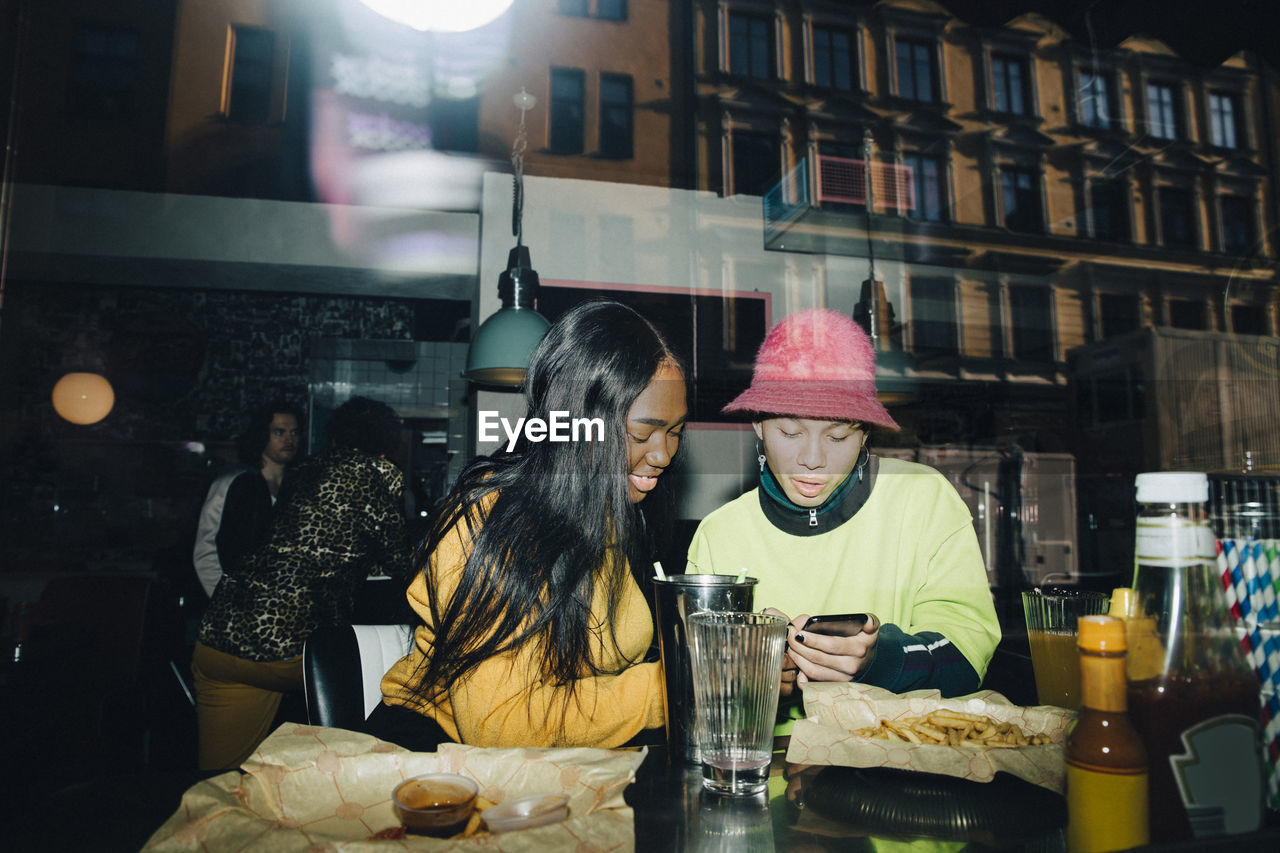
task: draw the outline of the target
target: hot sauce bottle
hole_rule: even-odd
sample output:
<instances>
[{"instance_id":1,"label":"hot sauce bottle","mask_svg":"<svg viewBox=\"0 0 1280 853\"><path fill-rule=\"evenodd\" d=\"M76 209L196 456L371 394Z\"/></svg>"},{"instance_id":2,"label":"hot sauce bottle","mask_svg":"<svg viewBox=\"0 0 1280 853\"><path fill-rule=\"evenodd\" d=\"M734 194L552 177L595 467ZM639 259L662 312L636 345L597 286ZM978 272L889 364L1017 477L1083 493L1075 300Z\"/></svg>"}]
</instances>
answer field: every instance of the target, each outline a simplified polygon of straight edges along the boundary
<instances>
[{"instance_id":1,"label":"hot sauce bottle","mask_svg":"<svg viewBox=\"0 0 1280 853\"><path fill-rule=\"evenodd\" d=\"M1129 650L1127 698L1130 718L1142 737L1150 764L1150 835L1152 842L1176 841L1252 832L1262 823L1264 784L1261 758L1259 683L1238 639L1225 600L1216 564L1216 544L1207 516L1208 481L1204 473L1160 472L1137 475L1138 511L1135 538L1134 604L1128 620L1135 647Z\"/></svg>"},{"instance_id":2,"label":"hot sauce bottle","mask_svg":"<svg viewBox=\"0 0 1280 853\"><path fill-rule=\"evenodd\" d=\"M1145 747L1127 715L1125 664L1126 637L1124 620L1101 615L1080 617L1077 643L1081 654L1081 706L1078 717L1066 740L1067 853L1101 853L1126 849L1148 843L1148 765Z\"/></svg>"}]
</instances>

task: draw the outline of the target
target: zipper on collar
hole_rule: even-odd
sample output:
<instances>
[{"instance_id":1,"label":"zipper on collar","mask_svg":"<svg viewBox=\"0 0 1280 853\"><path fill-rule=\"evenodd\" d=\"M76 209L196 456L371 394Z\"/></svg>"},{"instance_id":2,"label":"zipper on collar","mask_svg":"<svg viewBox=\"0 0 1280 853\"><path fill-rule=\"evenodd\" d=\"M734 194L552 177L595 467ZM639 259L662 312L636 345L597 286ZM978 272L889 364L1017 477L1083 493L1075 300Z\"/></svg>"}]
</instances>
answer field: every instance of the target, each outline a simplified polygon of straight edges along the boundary
<instances>
[{"instance_id":1,"label":"zipper on collar","mask_svg":"<svg viewBox=\"0 0 1280 853\"><path fill-rule=\"evenodd\" d=\"M809 511L809 527L818 527L818 513L817 508L811 508Z\"/></svg>"}]
</instances>

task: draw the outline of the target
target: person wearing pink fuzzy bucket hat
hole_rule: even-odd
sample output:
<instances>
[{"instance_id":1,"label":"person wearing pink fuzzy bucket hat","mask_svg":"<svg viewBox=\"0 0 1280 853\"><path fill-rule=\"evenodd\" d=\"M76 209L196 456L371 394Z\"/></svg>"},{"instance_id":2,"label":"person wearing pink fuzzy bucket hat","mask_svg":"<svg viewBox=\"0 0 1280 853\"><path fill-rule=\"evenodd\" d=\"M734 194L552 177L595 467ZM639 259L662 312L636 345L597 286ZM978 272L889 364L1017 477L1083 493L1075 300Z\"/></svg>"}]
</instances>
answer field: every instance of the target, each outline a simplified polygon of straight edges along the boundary
<instances>
[{"instance_id":1,"label":"person wearing pink fuzzy bucket hat","mask_svg":"<svg viewBox=\"0 0 1280 853\"><path fill-rule=\"evenodd\" d=\"M754 602L790 618L782 695L799 699L795 686L810 681L855 681L898 692L933 687L950 697L977 691L1001 634L970 511L948 480L929 466L871 454L866 444L872 428L900 428L875 395L875 353L867 333L849 317L830 309L810 309L788 316L769 331L758 353L750 386L723 409L751 419L759 444L760 485L703 518L690 545L686 572L736 574L743 569L758 580ZM809 626L809 614L866 614L865 623L849 619L830 628L819 620Z\"/></svg>"}]
</instances>

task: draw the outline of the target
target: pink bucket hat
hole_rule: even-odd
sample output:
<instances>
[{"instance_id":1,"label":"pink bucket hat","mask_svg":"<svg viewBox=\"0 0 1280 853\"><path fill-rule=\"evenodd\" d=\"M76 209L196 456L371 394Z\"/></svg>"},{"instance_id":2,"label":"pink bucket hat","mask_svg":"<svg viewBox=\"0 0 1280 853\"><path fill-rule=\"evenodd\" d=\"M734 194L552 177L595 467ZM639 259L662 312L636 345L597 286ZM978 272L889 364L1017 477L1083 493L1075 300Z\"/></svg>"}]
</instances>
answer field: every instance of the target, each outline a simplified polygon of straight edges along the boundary
<instances>
[{"instance_id":1,"label":"pink bucket hat","mask_svg":"<svg viewBox=\"0 0 1280 853\"><path fill-rule=\"evenodd\" d=\"M869 336L852 318L831 309L810 309L787 316L769 331L757 354L751 386L722 409L725 413L738 412L760 415L777 415L826 420L860 421L898 430L899 426L877 398L875 390L875 356Z\"/></svg>"}]
</instances>

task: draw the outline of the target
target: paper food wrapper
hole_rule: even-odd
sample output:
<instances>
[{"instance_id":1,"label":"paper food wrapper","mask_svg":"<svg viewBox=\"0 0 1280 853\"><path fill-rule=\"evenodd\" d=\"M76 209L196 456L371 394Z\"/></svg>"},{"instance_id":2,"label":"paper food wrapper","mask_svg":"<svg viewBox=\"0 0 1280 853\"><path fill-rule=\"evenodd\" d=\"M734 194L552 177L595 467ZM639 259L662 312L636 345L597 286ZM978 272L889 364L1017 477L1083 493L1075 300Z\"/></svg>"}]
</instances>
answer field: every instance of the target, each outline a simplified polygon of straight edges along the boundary
<instances>
[{"instance_id":1,"label":"paper food wrapper","mask_svg":"<svg viewBox=\"0 0 1280 853\"><path fill-rule=\"evenodd\" d=\"M526 851L570 850L591 851L634 850L633 812L622 796L647 752L580 748L550 749L489 749L442 743L437 753L415 753L359 732L286 723L271 734L242 768L201 781L186 792L178 809L150 838L144 851L236 850L275 851L336 851L447 850ZM478 781L480 795L495 802L538 793L569 794L569 818L561 823L507 833L480 833L468 839L452 840L410 835L394 840L372 839L374 833L401 825L390 802L393 789L403 779L434 772L458 773Z\"/></svg>"},{"instance_id":2,"label":"paper food wrapper","mask_svg":"<svg viewBox=\"0 0 1280 853\"><path fill-rule=\"evenodd\" d=\"M1002 771L1057 792L1063 792L1065 774L1063 748L1068 725L1076 713L1056 706L1016 707L998 692L986 691L944 700L938 690L921 690L898 695L869 685L831 682L810 682L803 686L805 717L795 723L786 757L787 762L805 765L835 765L857 767L885 767L948 775L985 783ZM1013 722L1028 734L1048 734L1051 744L1013 748L958 747L902 743L854 735L855 730L877 726L880 721L920 717L940 708L987 715L1000 722Z\"/></svg>"}]
</instances>

